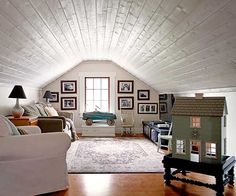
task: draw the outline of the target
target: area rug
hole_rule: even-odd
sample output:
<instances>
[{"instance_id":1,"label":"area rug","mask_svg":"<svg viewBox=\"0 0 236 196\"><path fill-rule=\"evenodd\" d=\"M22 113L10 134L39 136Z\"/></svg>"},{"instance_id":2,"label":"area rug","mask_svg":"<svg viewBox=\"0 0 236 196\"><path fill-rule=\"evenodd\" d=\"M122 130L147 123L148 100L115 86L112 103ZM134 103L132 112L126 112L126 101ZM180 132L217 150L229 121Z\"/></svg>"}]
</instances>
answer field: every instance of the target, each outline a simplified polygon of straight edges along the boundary
<instances>
[{"instance_id":1,"label":"area rug","mask_svg":"<svg viewBox=\"0 0 236 196\"><path fill-rule=\"evenodd\" d=\"M157 152L157 146L149 140L145 138L80 138L80 139L72 143L70 148L67 154L67 159L68 173L127 173L160 172L164 171L162 162L163 154Z\"/></svg>"}]
</instances>

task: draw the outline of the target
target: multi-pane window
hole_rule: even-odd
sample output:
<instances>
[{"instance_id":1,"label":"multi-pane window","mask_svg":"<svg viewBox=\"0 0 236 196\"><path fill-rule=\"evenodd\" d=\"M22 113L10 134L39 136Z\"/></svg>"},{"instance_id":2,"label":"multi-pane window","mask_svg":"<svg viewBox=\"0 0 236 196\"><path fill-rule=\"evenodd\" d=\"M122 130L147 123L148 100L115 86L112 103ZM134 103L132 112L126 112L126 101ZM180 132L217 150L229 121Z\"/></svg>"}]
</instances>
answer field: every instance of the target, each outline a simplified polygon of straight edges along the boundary
<instances>
[{"instance_id":1,"label":"multi-pane window","mask_svg":"<svg viewBox=\"0 0 236 196\"><path fill-rule=\"evenodd\" d=\"M201 128L201 118L199 117L190 117L190 124L192 128Z\"/></svg>"},{"instance_id":2,"label":"multi-pane window","mask_svg":"<svg viewBox=\"0 0 236 196\"><path fill-rule=\"evenodd\" d=\"M86 112L89 112L97 110L105 112L109 112L110 103L109 100L110 89L109 86L109 77L85 77L85 108Z\"/></svg>"},{"instance_id":3,"label":"multi-pane window","mask_svg":"<svg viewBox=\"0 0 236 196\"><path fill-rule=\"evenodd\" d=\"M185 141L183 140L176 140L176 153L180 154L184 154L185 152Z\"/></svg>"},{"instance_id":4,"label":"multi-pane window","mask_svg":"<svg viewBox=\"0 0 236 196\"><path fill-rule=\"evenodd\" d=\"M209 157L216 158L216 143L211 143L207 142L206 145L206 156Z\"/></svg>"}]
</instances>

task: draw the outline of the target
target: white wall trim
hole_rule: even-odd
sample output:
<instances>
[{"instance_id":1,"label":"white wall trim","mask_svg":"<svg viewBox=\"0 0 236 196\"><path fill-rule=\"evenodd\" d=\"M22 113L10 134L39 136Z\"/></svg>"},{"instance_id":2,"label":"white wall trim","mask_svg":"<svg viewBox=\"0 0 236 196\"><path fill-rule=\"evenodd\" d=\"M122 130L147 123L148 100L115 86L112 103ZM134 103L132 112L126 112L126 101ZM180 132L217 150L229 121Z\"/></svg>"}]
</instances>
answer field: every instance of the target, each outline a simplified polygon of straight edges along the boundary
<instances>
[{"instance_id":1,"label":"white wall trim","mask_svg":"<svg viewBox=\"0 0 236 196\"><path fill-rule=\"evenodd\" d=\"M110 77L110 112L115 113L116 113L116 77L116 73L114 72L80 72L79 75L79 88L80 96L79 94L80 104L80 113L79 115L81 116L85 109L84 102L85 104L85 77Z\"/></svg>"}]
</instances>

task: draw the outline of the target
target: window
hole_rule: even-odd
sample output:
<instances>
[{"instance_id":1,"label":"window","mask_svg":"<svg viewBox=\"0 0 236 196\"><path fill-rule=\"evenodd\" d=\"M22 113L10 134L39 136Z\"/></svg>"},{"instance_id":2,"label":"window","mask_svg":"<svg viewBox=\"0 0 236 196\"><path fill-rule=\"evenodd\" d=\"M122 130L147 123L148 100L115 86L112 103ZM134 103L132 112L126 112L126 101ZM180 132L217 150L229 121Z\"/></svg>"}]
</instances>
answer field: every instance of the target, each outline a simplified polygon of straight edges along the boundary
<instances>
[{"instance_id":1,"label":"window","mask_svg":"<svg viewBox=\"0 0 236 196\"><path fill-rule=\"evenodd\" d=\"M207 142L206 145L206 155L207 157L216 158L216 143L211 143Z\"/></svg>"},{"instance_id":2,"label":"window","mask_svg":"<svg viewBox=\"0 0 236 196\"><path fill-rule=\"evenodd\" d=\"M109 77L85 77L85 111L88 112L94 111L97 110L104 112L109 112L110 108L110 103L109 99L110 91L110 81Z\"/></svg>"},{"instance_id":3,"label":"window","mask_svg":"<svg viewBox=\"0 0 236 196\"><path fill-rule=\"evenodd\" d=\"M183 140L176 140L176 153L181 154L185 154L185 141Z\"/></svg>"},{"instance_id":4,"label":"window","mask_svg":"<svg viewBox=\"0 0 236 196\"><path fill-rule=\"evenodd\" d=\"M190 124L192 128L201 128L201 118L199 117L190 117Z\"/></svg>"}]
</instances>

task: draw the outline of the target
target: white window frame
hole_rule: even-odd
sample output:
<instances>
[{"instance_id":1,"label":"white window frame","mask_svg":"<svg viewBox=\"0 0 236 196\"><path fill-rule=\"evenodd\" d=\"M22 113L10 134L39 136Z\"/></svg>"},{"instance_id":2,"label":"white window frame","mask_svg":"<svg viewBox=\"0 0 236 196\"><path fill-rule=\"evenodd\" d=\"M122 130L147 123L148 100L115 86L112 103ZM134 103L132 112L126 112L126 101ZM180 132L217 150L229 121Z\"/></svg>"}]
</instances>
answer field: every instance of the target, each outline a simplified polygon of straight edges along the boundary
<instances>
[{"instance_id":1,"label":"white window frame","mask_svg":"<svg viewBox=\"0 0 236 196\"><path fill-rule=\"evenodd\" d=\"M217 157L217 144L214 142L206 142L205 145L205 156L208 158L216 159ZM215 144L215 147L212 147L211 144ZM208 146L209 144L210 146L211 147Z\"/></svg>"},{"instance_id":2,"label":"white window frame","mask_svg":"<svg viewBox=\"0 0 236 196\"><path fill-rule=\"evenodd\" d=\"M79 98L80 107L79 110L80 114L78 115L82 116L84 111L85 111L85 77L109 77L110 79L110 111L108 112L116 113L116 106L115 108L116 100L116 73L114 72L80 72L79 75L79 96L78 94Z\"/></svg>"},{"instance_id":3,"label":"white window frame","mask_svg":"<svg viewBox=\"0 0 236 196\"><path fill-rule=\"evenodd\" d=\"M185 140L181 139L176 139L176 154L186 154L186 144Z\"/></svg>"},{"instance_id":4,"label":"white window frame","mask_svg":"<svg viewBox=\"0 0 236 196\"><path fill-rule=\"evenodd\" d=\"M193 116L191 117L190 118L190 127L193 128L201 128L201 117L197 116Z\"/></svg>"},{"instance_id":5,"label":"white window frame","mask_svg":"<svg viewBox=\"0 0 236 196\"><path fill-rule=\"evenodd\" d=\"M92 90L93 92L93 94L95 94L94 93L95 90L99 90L101 91L105 89L102 89L102 87L99 89L95 89L94 87L94 81L95 79L99 79L101 83L102 78L103 79L107 79L108 81L108 87L107 85L108 95L107 99L108 105L108 111L102 110L101 111L109 112L110 110L110 78L108 77L85 77L85 110L88 112L87 108L86 107L87 102L86 101L87 101L87 97L86 96L87 96L86 92L87 94L86 90ZM93 89L87 89L86 86L86 79L93 79ZM102 100L101 98L103 97L100 97L97 101L100 101L100 105ZM93 96L93 100L90 101L96 101L94 96L94 95L93 95ZM93 111L97 109L98 108L93 108ZM89 112L91 112L90 110Z\"/></svg>"}]
</instances>

